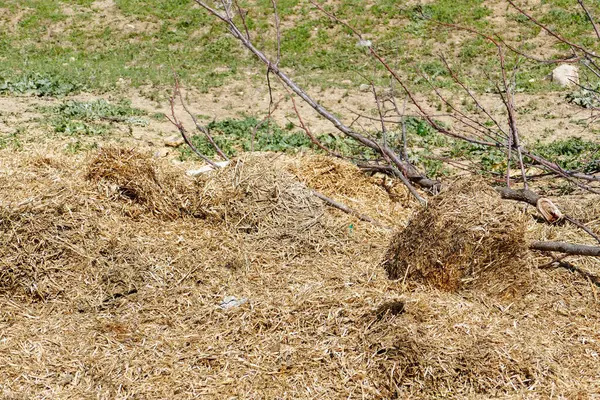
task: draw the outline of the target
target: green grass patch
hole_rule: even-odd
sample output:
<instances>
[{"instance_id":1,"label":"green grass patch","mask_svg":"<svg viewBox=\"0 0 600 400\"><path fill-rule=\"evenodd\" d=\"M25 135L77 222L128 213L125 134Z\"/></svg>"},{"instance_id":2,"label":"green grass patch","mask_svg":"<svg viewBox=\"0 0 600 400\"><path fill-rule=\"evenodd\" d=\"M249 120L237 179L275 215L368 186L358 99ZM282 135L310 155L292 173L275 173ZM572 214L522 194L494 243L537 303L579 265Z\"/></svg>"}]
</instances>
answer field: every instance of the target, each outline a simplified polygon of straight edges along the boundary
<instances>
[{"instance_id":1,"label":"green grass patch","mask_svg":"<svg viewBox=\"0 0 600 400\"><path fill-rule=\"evenodd\" d=\"M19 134L23 133L23 129L17 129L14 133L6 135L0 135L0 149L11 148L17 150L22 149L22 144L19 138Z\"/></svg>"},{"instance_id":2,"label":"green grass patch","mask_svg":"<svg viewBox=\"0 0 600 400\"><path fill-rule=\"evenodd\" d=\"M83 88L83 85L57 77L50 76L46 76L36 73L31 73L12 78L4 78L0 77L0 95L26 95L60 97L77 93Z\"/></svg>"},{"instance_id":3,"label":"green grass patch","mask_svg":"<svg viewBox=\"0 0 600 400\"><path fill-rule=\"evenodd\" d=\"M18 24L0 32L0 94L22 94L44 96L63 96L83 90L95 92L116 92L128 84L164 99L173 84L172 70L178 73L185 85L203 91L246 77L247 68L260 72L265 68L232 37L221 23L188 0L117 0L105 10L94 9L92 0L7 0L8 19L17 18ZM416 7L392 0L374 0L370 2L351 0L323 6L362 32L386 60L418 92L430 92L430 86L420 77L421 71L434 78L439 86L451 88L450 79L438 57L440 47L458 74L474 90L485 90L489 85L484 72L498 73L498 61L494 47L477 35L456 32L433 23L429 19L466 26L490 34L505 28L492 25L490 6L483 0L435 0ZM325 16L308 3L297 0L281 0L277 2L282 25L282 67L292 70L291 75L303 86L342 86L340 81L351 80L350 86L365 83L365 74L378 85L388 85L389 77L385 69L371 58L348 29ZM594 36L591 27L577 7L576 0L544 0L549 10L542 18L562 33L584 43ZM254 43L269 55L274 56L276 47L271 0L241 1L241 8L248 10L247 21ZM521 62L517 78L518 90L533 92L552 88L541 80L548 68ZM526 47L528 38L536 37L536 27L514 11L509 11L509 21L518 23L517 41ZM118 24L104 24L105 13L118 18ZM507 67L510 71L518 59L507 55ZM251 78L264 84L264 74ZM589 7L596 13L599 7L590 2Z\"/></svg>"},{"instance_id":4,"label":"green grass patch","mask_svg":"<svg viewBox=\"0 0 600 400\"><path fill-rule=\"evenodd\" d=\"M282 128L273 122L265 123L255 130L260 121L252 116L241 119L227 119L220 121L211 122L208 127L217 145L230 157L252 149L253 136L254 134L254 150L293 153L304 150L323 151L314 145L304 131L299 130L292 124ZM351 139L329 134L322 134L317 137L319 141L332 150L351 157L369 157L373 154L367 149L358 145ZM210 157L215 155L214 149L204 135L198 135L191 138L194 145L204 154ZM180 146L180 158L183 160L195 157L187 146Z\"/></svg>"},{"instance_id":5,"label":"green grass patch","mask_svg":"<svg viewBox=\"0 0 600 400\"><path fill-rule=\"evenodd\" d=\"M550 143L537 142L530 150L535 154L542 157L566 170L577 170L586 173L593 173L600 172L600 143L589 141L576 137L563 140L557 140ZM467 160L477 165L483 174L506 175L507 159L506 154L500 149L459 141L451 141L451 145L446 149L446 156L455 160Z\"/></svg>"},{"instance_id":6,"label":"green grass patch","mask_svg":"<svg viewBox=\"0 0 600 400\"><path fill-rule=\"evenodd\" d=\"M93 9L91 0L7 0L11 16L24 13L15 29L0 33L0 83L5 82L0 92L5 94L64 95L83 89L98 92L117 91L121 79L135 87L151 85L165 90L172 85L172 70L176 70L185 84L204 90L235 80L244 68L257 68L260 64L233 39L219 22L188 0L118 0L106 12L120 16L125 22L114 25L102 24L101 11ZM490 12L483 0L468 0L464 1L438 0L418 8L401 4L391 0L375 0L370 4L357 0L340 2L329 9L367 35L390 63L410 76L413 61L436 74L443 74L437 61L431 59L431 42L445 43L448 34L426 21L422 16L484 29ZM293 74L301 83L327 87L346 79L361 83L366 68L377 82L383 83L385 71L370 60L364 48L356 47L357 40L347 29L333 22L308 3L295 0L279 0L278 9L282 22L282 67L293 68ZM273 30L273 15L270 0L241 1L242 8L249 10L247 20L255 44L273 56L276 46ZM480 44L475 42L463 52L463 57L473 63L481 61ZM423 45L407 48L406 44L415 38L422 40ZM30 80L28 73L38 77ZM418 90L427 88L417 85Z\"/></svg>"},{"instance_id":7,"label":"green grass patch","mask_svg":"<svg viewBox=\"0 0 600 400\"><path fill-rule=\"evenodd\" d=\"M89 136L104 135L110 133L116 124L124 124L128 126L141 125L147 125L147 120L141 117L146 116L147 112L132 107L129 101L123 100L115 102L109 102L103 99L86 102L78 101L69 101L57 106L43 109L40 111L51 115L50 124L53 128L55 132L71 136Z\"/></svg>"},{"instance_id":8,"label":"green grass patch","mask_svg":"<svg viewBox=\"0 0 600 400\"><path fill-rule=\"evenodd\" d=\"M582 88L571 92L567 94L567 100L572 103L584 108L596 108L600 107L600 82L593 84L588 88Z\"/></svg>"},{"instance_id":9,"label":"green grass patch","mask_svg":"<svg viewBox=\"0 0 600 400\"><path fill-rule=\"evenodd\" d=\"M73 155L97 149L99 144L96 142L87 143L78 139L68 143L65 148L64 151L66 154Z\"/></svg>"},{"instance_id":10,"label":"green grass patch","mask_svg":"<svg viewBox=\"0 0 600 400\"><path fill-rule=\"evenodd\" d=\"M307 134L290 123L283 128L274 123L265 123L255 130L260 121L252 116L241 119L227 119L210 123L208 127L215 141L228 156L235 156L241 153L252 149L252 139L254 134L254 150L293 153L300 151L312 151L318 153L324 152L310 140ZM427 123L420 119L409 116L406 120L407 143L410 151L409 157L411 161L427 172L428 176L436 177L450 173L441 161L430 159L424 156L432 154L435 149L448 144L447 138L433 130ZM373 151L359 144L350 138L333 134L321 134L316 137L326 147L351 159L370 160L377 158ZM215 156L215 150L204 135L196 135L191 139L199 151L205 155L211 157ZM388 145L398 151L403 148L401 129L388 131ZM180 146L180 159L185 160L195 157L190 149L186 146ZM380 140L381 132L371 132L371 136Z\"/></svg>"},{"instance_id":11,"label":"green grass patch","mask_svg":"<svg viewBox=\"0 0 600 400\"><path fill-rule=\"evenodd\" d=\"M600 143L588 141L578 137L561 140L557 140L551 143L537 143L533 148L533 152L557 164L562 168L568 170L578 170L587 173L593 173L600 172Z\"/></svg>"}]
</instances>

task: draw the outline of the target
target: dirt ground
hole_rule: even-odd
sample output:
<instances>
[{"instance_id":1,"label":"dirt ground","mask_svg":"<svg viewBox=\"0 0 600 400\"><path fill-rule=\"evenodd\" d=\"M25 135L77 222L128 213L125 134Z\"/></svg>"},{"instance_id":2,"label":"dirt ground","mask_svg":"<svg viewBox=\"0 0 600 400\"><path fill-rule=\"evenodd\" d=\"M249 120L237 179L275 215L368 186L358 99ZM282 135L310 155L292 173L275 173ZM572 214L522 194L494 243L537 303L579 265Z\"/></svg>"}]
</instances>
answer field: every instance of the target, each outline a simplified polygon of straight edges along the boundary
<instances>
[{"instance_id":1,"label":"dirt ground","mask_svg":"<svg viewBox=\"0 0 600 400\"><path fill-rule=\"evenodd\" d=\"M64 146L82 138L65 138L52 134L47 124L48 117L39 111L39 107L57 105L69 100L87 101L103 98L111 102L123 97L131 100L133 107L146 111L150 115L159 113L170 115L168 100L164 99L158 102L143 95L144 91L133 91L126 89L127 93L117 98L113 95L100 96L84 94L60 99L28 97L0 97L0 135L9 135L18 130L20 139L26 142L45 143L51 147ZM521 140L526 146L537 141L547 142L570 137L580 137L586 140L598 141L598 134L591 123L589 111L568 103L562 91L536 95L519 93L515 96ZM213 89L206 93L189 90L184 91L185 98L191 111L206 118L206 122L228 118L241 118L248 115L267 116L269 107L269 93L267 87L257 85L250 80L244 84L236 83ZM114 135L98 139L93 137L88 141L110 142L115 140L151 150L159 157L177 159L178 152L167 145L172 137L178 134L176 128L165 118L144 118L146 123L142 126L117 126L118 132ZM354 119L360 115L374 119L363 118L359 120L360 129L374 130L379 128L376 105L371 93L362 93L357 90L329 89L314 89L309 92L314 98L329 109ZM298 108L306 125L316 134L327 133L336 134L336 129L307 105L297 101ZM293 110L291 101L284 98L273 114L274 121L280 126L291 123L300 126L297 117ZM506 120L505 111L499 98L490 94L479 95L479 100L498 121ZM436 110L436 99L419 96L423 106L442 121L446 120L443 112ZM184 109L178 108L177 113L189 130L194 126L190 118L186 119ZM449 99L458 105L469 99L447 93ZM273 89L273 96L276 100L285 96L284 90ZM419 115L415 107L407 107L406 115ZM383 92L387 88L378 88Z\"/></svg>"}]
</instances>

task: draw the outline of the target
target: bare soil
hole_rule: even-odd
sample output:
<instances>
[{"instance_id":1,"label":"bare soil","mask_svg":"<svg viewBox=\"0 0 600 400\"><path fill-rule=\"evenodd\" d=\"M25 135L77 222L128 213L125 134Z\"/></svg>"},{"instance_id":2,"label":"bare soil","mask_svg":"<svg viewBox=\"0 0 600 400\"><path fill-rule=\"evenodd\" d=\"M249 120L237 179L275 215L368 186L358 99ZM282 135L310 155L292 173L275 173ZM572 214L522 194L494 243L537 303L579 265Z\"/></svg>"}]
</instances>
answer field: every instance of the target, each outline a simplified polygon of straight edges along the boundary
<instances>
[{"instance_id":1,"label":"bare soil","mask_svg":"<svg viewBox=\"0 0 600 400\"><path fill-rule=\"evenodd\" d=\"M599 140L590 112L567 102L563 91L536 95L520 93L515 96L521 140L527 146L539 141L546 142L573 137L594 141ZM206 94L191 89L184 91L186 103L194 114L205 116L204 122L229 118L242 118L249 115L267 116L270 100L268 87L257 85L249 78L245 84L237 83L213 89ZM59 100L30 97L0 97L0 134L7 135L20 131L22 139L32 142L52 143L63 147L77 138L60 137L51 133L45 117L36 108L40 106L56 105L69 99L89 101L100 97L92 95L82 94ZM371 94L354 90L332 89L313 89L309 93L325 106L343 116L342 120L350 124L359 114L373 119L362 118L356 128L374 130L380 129L376 108ZM117 126L115 133L107 138L87 138L94 141L118 141L149 149L162 157L176 158L179 153L166 145L170 138L178 134L176 128L166 119L157 119L148 117L146 126ZM314 134L328 133L337 134L336 130L331 124L302 102L297 101L298 107L304 121ZM132 106L146 111L151 115L158 113L171 115L167 99L158 103L137 92L127 90ZM290 100L284 98L273 115L273 120L281 126L291 123L300 126ZM486 94L479 96L479 100L499 121L504 122L506 117L501 101L497 96ZM418 96L431 113L440 115L439 120L445 120L443 112L436 109L437 100L433 97ZM456 104L464 104L471 101L465 96L460 97L444 93ZM193 123L179 107L177 114L191 131ZM275 88L271 94L276 101L284 96L285 92ZM407 115L419 115L415 107L407 107ZM103 96L110 101L117 100L112 96Z\"/></svg>"}]
</instances>

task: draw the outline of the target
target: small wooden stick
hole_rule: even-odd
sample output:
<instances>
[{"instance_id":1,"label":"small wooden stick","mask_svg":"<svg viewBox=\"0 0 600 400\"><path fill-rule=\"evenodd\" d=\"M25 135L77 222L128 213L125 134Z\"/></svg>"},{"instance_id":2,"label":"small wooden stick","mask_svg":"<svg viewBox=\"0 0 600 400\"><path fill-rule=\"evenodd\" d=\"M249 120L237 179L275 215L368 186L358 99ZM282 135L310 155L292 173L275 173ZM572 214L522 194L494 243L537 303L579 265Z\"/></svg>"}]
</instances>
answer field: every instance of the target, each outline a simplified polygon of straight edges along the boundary
<instances>
[{"instance_id":1,"label":"small wooden stick","mask_svg":"<svg viewBox=\"0 0 600 400\"><path fill-rule=\"evenodd\" d=\"M379 222L366 215L359 212L322 194L322 193L312 190L312 193L317 197L326 203L346 213L354 216L362 220L370 223L376 226L383 228L387 230L392 230L392 228L383 225Z\"/></svg>"},{"instance_id":2,"label":"small wooden stick","mask_svg":"<svg viewBox=\"0 0 600 400\"><path fill-rule=\"evenodd\" d=\"M600 257L600 247L585 245L572 244L564 242L548 241L541 242L539 241L535 241L530 244L530 249L534 250L545 251L550 251L564 253L572 255L578 255L587 256Z\"/></svg>"}]
</instances>

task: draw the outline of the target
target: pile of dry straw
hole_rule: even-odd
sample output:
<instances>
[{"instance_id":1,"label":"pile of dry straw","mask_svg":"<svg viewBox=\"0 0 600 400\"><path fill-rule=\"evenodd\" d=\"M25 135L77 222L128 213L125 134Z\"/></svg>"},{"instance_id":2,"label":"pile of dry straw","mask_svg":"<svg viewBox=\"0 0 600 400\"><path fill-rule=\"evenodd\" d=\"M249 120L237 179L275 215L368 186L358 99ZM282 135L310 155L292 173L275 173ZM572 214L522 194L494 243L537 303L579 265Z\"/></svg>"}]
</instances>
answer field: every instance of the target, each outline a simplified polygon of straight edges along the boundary
<instances>
[{"instance_id":1,"label":"pile of dry straw","mask_svg":"<svg viewBox=\"0 0 600 400\"><path fill-rule=\"evenodd\" d=\"M539 270L534 267L547 261L525 251L527 239L586 241L585 237L571 227L537 224L517 206L501 202L487 186L461 183L431 201L426 209L418 209L403 188L381 185L380 178L367 177L349 163L318 156L293 157L254 153L233 161L228 168L192 180L181 171L130 149L105 148L83 159L2 153L0 169L0 356L0 397L9 398L395 398L579 397L600 392L600 309L596 287L582 275L564 270ZM404 233L393 235L324 205L310 193L313 188ZM599 268L598 261L574 258L572 262L594 273ZM230 309L219 307L225 296L248 301ZM599 215L580 210L592 228L599 229ZM379 263L388 249L384 264L391 281Z\"/></svg>"},{"instance_id":2,"label":"pile of dry straw","mask_svg":"<svg viewBox=\"0 0 600 400\"><path fill-rule=\"evenodd\" d=\"M386 254L383 266L391 279L405 279L430 284L441 289L453 291L466 286L487 286L488 290L502 292L524 283L530 275L527 266L528 243L526 239L527 222L529 218L517 204L503 201L491 186L478 179L465 179L455 183L430 201L428 205L414 215L404 230L396 234Z\"/></svg>"}]
</instances>

